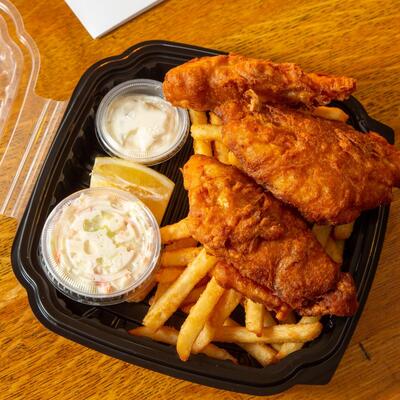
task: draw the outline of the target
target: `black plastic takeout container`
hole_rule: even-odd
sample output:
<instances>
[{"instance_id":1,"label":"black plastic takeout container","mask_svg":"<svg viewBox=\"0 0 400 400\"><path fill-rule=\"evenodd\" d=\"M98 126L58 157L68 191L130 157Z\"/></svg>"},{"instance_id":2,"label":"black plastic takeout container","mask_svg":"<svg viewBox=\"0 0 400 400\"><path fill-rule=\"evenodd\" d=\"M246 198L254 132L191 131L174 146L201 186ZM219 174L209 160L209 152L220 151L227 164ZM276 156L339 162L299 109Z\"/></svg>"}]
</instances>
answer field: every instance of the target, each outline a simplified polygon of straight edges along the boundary
<instances>
[{"instance_id":1,"label":"black plastic takeout container","mask_svg":"<svg viewBox=\"0 0 400 400\"><path fill-rule=\"evenodd\" d=\"M249 356L233 344L224 346L240 360L240 365L235 365L228 361L218 361L203 355L192 355L187 363L179 361L173 346L158 343L146 338L135 337L128 334L126 330L139 325L148 307L146 303L126 303L103 307L80 304L66 297L55 289L47 279L40 265L38 252L40 236L46 218L57 203L75 191L89 186L90 174L96 155L104 154L96 138L94 122L96 110L102 98L110 89L124 81L137 78L148 78L162 81L167 70L195 57L221 54L217 51L182 44L159 41L151 41L135 45L120 55L108 58L95 64L86 71L76 87L44 164L18 230L12 250L12 262L15 274L28 292L30 304L36 316L46 327L63 336L104 353L131 363L176 377L202 384L233 391L262 395L278 393L296 384L326 384L332 377L353 333L366 301L378 262L386 228L389 206L385 206L363 213L356 223L352 237L346 242L344 268L352 273L358 289L357 294L361 306L352 318L324 317L324 334L301 350L292 354L277 364L262 368ZM176 186L163 221L163 225L173 223L186 216L188 211L187 195L182 186L181 169L193 150L190 138L183 149L171 159L154 167L174 181ZM351 97L348 101L335 103L350 115L350 123L357 129L363 132L371 130L379 133L393 144L394 132L388 127L370 118L357 100ZM183 316L178 313L168 323L176 325L182 321Z\"/></svg>"}]
</instances>

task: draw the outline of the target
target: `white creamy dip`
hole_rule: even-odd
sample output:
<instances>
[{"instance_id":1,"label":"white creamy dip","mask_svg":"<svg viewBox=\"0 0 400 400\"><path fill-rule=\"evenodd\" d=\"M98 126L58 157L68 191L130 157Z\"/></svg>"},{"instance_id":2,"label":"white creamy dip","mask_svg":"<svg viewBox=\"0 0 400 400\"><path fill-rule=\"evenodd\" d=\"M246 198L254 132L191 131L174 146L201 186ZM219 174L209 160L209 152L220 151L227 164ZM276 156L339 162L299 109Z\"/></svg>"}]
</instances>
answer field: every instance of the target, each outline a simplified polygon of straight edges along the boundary
<instances>
[{"instance_id":1,"label":"white creamy dip","mask_svg":"<svg viewBox=\"0 0 400 400\"><path fill-rule=\"evenodd\" d=\"M91 193L83 193L64 208L54 223L51 236L51 253L56 269L67 281L73 287L89 294L100 294L113 293L127 288L133 285L146 271L153 258L156 244L154 230L143 209L143 205L139 202L131 201L110 191L96 191Z\"/></svg>"},{"instance_id":2,"label":"white creamy dip","mask_svg":"<svg viewBox=\"0 0 400 400\"><path fill-rule=\"evenodd\" d=\"M126 94L115 99L110 103L106 118L106 128L109 134L114 141L116 149L122 153L132 152L150 154L154 153L161 154L169 148L176 142L178 134L178 117L176 109L170 104L161 98L156 96L140 94Z\"/></svg>"}]
</instances>

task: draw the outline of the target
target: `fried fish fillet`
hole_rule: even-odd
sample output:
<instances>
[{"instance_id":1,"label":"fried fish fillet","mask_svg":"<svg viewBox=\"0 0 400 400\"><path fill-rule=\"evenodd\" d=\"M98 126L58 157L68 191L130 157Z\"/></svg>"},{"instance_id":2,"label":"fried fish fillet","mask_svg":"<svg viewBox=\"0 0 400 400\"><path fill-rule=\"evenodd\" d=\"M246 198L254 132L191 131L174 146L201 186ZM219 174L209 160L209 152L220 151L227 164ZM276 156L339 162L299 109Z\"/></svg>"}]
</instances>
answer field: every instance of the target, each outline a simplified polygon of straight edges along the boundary
<instances>
[{"instance_id":1,"label":"fried fish fillet","mask_svg":"<svg viewBox=\"0 0 400 400\"><path fill-rule=\"evenodd\" d=\"M240 161L241 169L253 178L276 197L298 209L307 220L321 224L341 224L353 221L364 211L392 201L392 188L400 186L400 152L382 137L374 133L362 134L343 122L326 120L302 111L282 106L262 105L260 111L250 111L247 103L232 101L222 105L215 111L223 118L223 142L235 155Z\"/></svg>"},{"instance_id":2,"label":"fried fish fillet","mask_svg":"<svg viewBox=\"0 0 400 400\"><path fill-rule=\"evenodd\" d=\"M341 76L335 76L313 73L305 73L297 64L287 63L278 64L270 61L255 59L237 55L223 55L219 56L197 58L172 69L166 74L163 86L164 95L168 101L177 106L203 111L213 110L217 105L229 100L240 100L249 89L253 89L263 102L272 103L285 103L293 105L313 106L326 104L333 100L345 100L355 89L356 84L354 79Z\"/></svg>"},{"instance_id":3,"label":"fried fish fillet","mask_svg":"<svg viewBox=\"0 0 400 400\"><path fill-rule=\"evenodd\" d=\"M264 303L268 309L278 311L284 306L289 306L303 315L315 315L332 314L344 316L351 315L355 312L357 305L354 282L349 274L340 273L339 265L329 258L304 221L297 213L266 192L251 179L234 167L225 165L210 157L195 155L187 162L183 169L185 187L189 192L190 211L188 216L189 228L193 237L205 246L205 248L220 259L214 271L215 278L225 287L232 287L256 301Z\"/></svg>"}]
</instances>

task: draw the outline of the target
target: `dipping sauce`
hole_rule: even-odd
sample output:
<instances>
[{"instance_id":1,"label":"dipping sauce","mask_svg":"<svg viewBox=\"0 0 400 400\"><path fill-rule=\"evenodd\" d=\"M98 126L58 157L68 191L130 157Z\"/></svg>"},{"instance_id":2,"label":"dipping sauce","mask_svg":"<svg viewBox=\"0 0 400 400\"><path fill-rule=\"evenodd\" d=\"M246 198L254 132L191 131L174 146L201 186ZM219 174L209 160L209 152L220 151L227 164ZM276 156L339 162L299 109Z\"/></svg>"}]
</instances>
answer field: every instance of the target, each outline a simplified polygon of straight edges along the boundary
<instances>
[{"instance_id":1,"label":"dipping sauce","mask_svg":"<svg viewBox=\"0 0 400 400\"><path fill-rule=\"evenodd\" d=\"M170 158L180 150L188 137L189 129L189 118L186 110L174 107L163 98L162 83L157 81L145 79L137 79L120 84L107 93L101 102L96 115L96 131L100 142L109 155L148 165L153 165L165 161Z\"/></svg>"},{"instance_id":2,"label":"dipping sauce","mask_svg":"<svg viewBox=\"0 0 400 400\"><path fill-rule=\"evenodd\" d=\"M96 303L99 297L106 301L109 296L116 302L115 296L120 295L118 303L132 295L133 291L151 277L159 256L160 248L160 236L155 219L145 205L129 193L104 187L84 190L74 194L59 204L49 217L44 228L41 241L44 263L53 281L68 289L67 294L88 296L90 304Z\"/></svg>"},{"instance_id":3,"label":"dipping sauce","mask_svg":"<svg viewBox=\"0 0 400 400\"><path fill-rule=\"evenodd\" d=\"M163 152L175 142L177 137L178 132L176 128L178 119L177 110L168 103L159 97L139 94L120 96L110 103L107 115L106 127L110 135L117 144L119 151L123 151L127 149L133 152Z\"/></svg>"}]
</instances>

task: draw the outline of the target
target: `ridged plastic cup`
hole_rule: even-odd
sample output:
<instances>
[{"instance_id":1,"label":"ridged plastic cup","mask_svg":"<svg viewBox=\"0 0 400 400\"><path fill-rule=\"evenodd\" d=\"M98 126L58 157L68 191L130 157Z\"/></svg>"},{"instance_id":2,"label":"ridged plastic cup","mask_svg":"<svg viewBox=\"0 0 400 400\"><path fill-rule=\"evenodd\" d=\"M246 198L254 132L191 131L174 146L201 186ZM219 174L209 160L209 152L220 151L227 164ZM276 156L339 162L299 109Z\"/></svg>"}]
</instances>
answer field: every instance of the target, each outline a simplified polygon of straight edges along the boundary
<instances>
[{"instance_id":1,"label":"ridged plastic cup","mask_svg":"<svg viewBox=\"0 0 400 400\"><path fill-rule=\"evenodd\" d=\"M188 112L184 109L171 106L164 98L162 88L162 83L156 80L144 79L137 79L124 82L118 85L108 92L101 102L96 114L96 133L101 144L104 149L109 155L147 165L155 165L163 162L173 157L181 149L188 138L190 123ZM129 148L121 149L121 146L112 136L107 127L108 113L113 102L122 97L128 95L141 95L154 96L160 98L167 104L172 107L175 113L175 126L176 136L173 142L165 149L159 151L155 150L151 152L145 151L135 151Z\"/></svg>"},{"instance_id":2,"label":"ridged plastic cup","mask_svg":"<svg viewBox=\"0 0 400 400\"><path fill-rule=\"evenodd\" d=\"M161 240L158 225L152 213L141 201L131 194L114 188L92 188L79 191L67 197L56 206L48 217L41 234L40 247L42 266L49 279L56 288L72 299L86 304L97 305L107 305L120 303L127 300L131 301L140 300L144 291L153 283L153 279L158 263L161 246ZM60 226L60 218L68 208L75 204L79 196L84 196L87 201L108 198L130 202L135 214L136 228L140 232L146 231L146 235L141 235L134 260L146 260L138 267L140 272L134 270L135 266L132 262L132 279L127 286L108 293L101 292L97 279L90 280L83 272L81 276L71 272L66 272L66 265L61 265L57 254L58 248L59 236L69 234L74 235L73 229L69 226ZM122 275L119 270L117 274L109 273L105 276L101 274L101 282L112 287ZM65 257L72 260L68 253ZM147 252L146 257L141 256Z\"/></svg>"}]
</instances>

